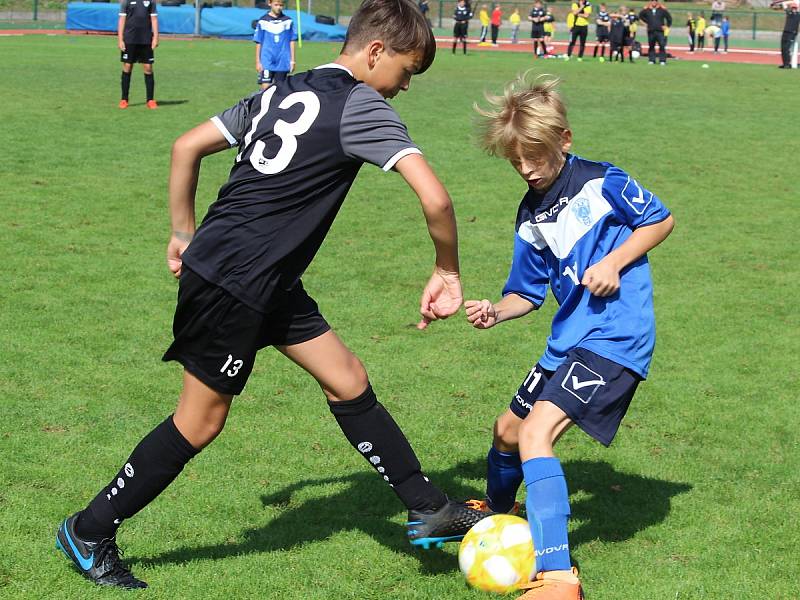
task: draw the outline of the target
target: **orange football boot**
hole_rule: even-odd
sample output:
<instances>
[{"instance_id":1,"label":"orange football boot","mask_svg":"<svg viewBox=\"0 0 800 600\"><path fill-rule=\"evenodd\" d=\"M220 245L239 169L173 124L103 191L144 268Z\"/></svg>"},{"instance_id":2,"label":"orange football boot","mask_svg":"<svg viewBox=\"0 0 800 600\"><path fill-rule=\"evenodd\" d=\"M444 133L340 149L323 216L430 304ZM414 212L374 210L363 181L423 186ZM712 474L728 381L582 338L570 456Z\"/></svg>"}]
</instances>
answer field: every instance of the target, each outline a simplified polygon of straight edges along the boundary
<instances>
[{"instance_id":1,"label":"orange football boot","mask_svg":"<svg viewBox=\"0 0 800 600\"><path fill-rule=\"evenodd\" d=\"M158 107L158 105L156 101L154 100L148 100L146 104L148 109L157 109Z\"/></svg>"},{"instance_id":2,"label":"orange football boot","mask_svg":"<svg viewBox=\"0 0 800 600\"><path fill-rule=\"evenodd\" d=\"M118 105L120 109L124 109L128 108L128 100L124 99L122 99L121 101L120 99L119 105Z\"/></svg>"},{"instance_id":3,"label":"orange football boot","mask_svg":"<svg viewBox=\"0 0 800 600\"><path fill-rule=\"evenodd\" d=\"M494 513L490 508L486 500L469 499L464 503L470 508L481 511L487 513L500 514L498 513ZM509 510L507 514L515 515L519 514L520 507L519 502L515 502L511 509Z\"/></svg>"},{"instance_id":4,"label":"orange football boot","mask_svg":"<svg viewBox=\"0 0 800 600\"><path fill-rule=\"evenodd\" d=\"M577 569L573 567L570 571L548 571L537 573L534 580L520 586L519 590L527 590L516 600L585 600Z\"/></svg>"}]
</instances>

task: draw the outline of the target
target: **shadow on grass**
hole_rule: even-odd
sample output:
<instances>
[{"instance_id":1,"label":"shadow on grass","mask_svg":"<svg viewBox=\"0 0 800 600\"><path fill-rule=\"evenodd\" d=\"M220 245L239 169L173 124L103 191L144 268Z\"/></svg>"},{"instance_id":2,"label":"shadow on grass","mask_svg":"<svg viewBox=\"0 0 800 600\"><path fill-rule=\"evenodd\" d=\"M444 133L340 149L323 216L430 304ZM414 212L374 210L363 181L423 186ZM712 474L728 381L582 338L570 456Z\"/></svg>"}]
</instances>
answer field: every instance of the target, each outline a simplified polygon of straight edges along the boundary
<instances>
[{"instance_id":1,"label":"shadow on grass","mask_svg":"<svg viewBox=\"0 0 800 600\"><path fill-rule=\"evenodd\" d=\"M388 549L417 557L422 572L430 574L453 571L459 568L451 555L440 550L420 551L406 542L405 526L387 520L398 512L399 502L387 487L383 486L373 471L364 471L347 476L303 480L261 498L265 511L273 516L264 526L244 531L239 542L181 548L151 557L132 557L128 562L143 565L173 564L202 559L218 559L250 553L287 550L306 543L322 541L337 533L354 530L362 531ZM669 512L672 497L690 490L691 485L621 473L605 462L584 460L563 463L570 493L581 492L580 499L572 503L572 515L582 523L569 534L572 549L593 540L620 541L628 539L638 532L664 520ZM482 497L484 491L463 481L484 478L486 462L482 458L460 463L444 471L429 473L431 480L455 498ZM293 501L293 495L303 488L332 485L346 489L303 501Z\"/></svg>"}]
</instances>

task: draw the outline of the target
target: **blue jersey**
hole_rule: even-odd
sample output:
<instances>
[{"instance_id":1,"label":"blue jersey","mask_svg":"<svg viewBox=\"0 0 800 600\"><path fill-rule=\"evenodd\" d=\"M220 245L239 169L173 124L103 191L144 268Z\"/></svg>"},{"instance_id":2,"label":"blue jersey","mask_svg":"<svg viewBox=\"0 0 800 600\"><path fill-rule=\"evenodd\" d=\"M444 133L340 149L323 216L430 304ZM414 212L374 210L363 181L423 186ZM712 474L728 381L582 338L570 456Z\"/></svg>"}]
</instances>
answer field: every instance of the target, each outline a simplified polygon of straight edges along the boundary
<instances>
[{"instance_id":1,"label":"blue jersey","mask_svg":"<svg viewBox=\"0 0 800 600\"><path fill-rule=\"evenodd\" d=\"M261 45L260 54L260 59L263 69L271 71L287 72L291 70L290 63L291 59L290 42L297 40L296 30L292 19L284 14L278 17L274 17L268 13L260 18L256 25L253 41Z\"/></svg>"},{"instance_id":2,"label":"blue jersey","mask_svg":"<svg viewBox=\"0 0 800 600\"><path fill-rule=\"evenodd\" d=\"M556 370L570 349L581 347L631 369L644 378L647 374L655 342L655 328L650 271L646 255L640 258L620 272L620 289L610 297L595 297L580 282L586 269L599 261L625 242L636 228L657 223L666 219L670 213L657 197L620 169L608 163L597 163L569 154L563 169L550 189L544 194L529 190L518 208L513 263L502 295L514 293L539 306L544 302L548 284L559 305L544 354L539 362L544 369Z\"/></svg>"}]
</instances>

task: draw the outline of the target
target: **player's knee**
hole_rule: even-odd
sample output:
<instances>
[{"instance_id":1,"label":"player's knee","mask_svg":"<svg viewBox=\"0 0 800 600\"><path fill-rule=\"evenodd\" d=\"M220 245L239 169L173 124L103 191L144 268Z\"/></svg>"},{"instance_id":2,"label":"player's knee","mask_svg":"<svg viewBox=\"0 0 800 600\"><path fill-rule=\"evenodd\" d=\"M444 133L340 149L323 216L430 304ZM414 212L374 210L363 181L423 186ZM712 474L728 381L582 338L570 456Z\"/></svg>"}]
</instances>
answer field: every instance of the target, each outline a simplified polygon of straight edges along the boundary
<instances>
[{"instance_id":1,"label":"player's knee","mask_svg":"<svg viewBox=\"0 0 800 600\"><path fill-rule=\"evenodd\" d=\"M329 383L321 384L322 389L328 401L333 402L352 400L360 395L365 391L369 384L369 377L363 364L356 356L351 354L346 361L337 375L336 380Z\"/></svg>"},{"instance_id":2,"label":"player's knee","mask_svg":"<svg viewBox=\"0 0 800 600\"><path fill-rule=\"evenodd\" d=\"M507 452L517 451L519 440L519 429L522 421L517 417L508 411L496 419L494 427L494 446L499 450Z\"/></svg>"},{"instance_id":3,"label":"player's knee","mask_svg":"<svg viewBox=\"0 0 800 600\"><path fill-rule=\"evenodd\" d=\"M548 424L529 417L520 424L518 434L518 441L520 448L524 447L527 452L536 455L548 455L552 452L553 442L555 438L555 433Z\"/></svg>"}]
</instances>

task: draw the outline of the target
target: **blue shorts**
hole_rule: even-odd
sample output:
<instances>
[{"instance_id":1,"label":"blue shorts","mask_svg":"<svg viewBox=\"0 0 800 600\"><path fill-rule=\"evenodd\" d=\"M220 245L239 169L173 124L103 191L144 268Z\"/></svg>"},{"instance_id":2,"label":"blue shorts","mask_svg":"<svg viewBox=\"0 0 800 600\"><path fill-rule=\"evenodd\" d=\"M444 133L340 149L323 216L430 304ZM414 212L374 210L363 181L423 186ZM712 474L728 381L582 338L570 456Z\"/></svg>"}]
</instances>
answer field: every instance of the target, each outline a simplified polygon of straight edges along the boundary
<instances>
[{"instance_id":1,"label":"blue shorts","mask_svg":"<svg viewBox=\"0 0 800 600\"><path fill-rule=\"evenodd\" d=\"M526 418L536 400L547 400L559 407L585 432L606 446L610 445L629 406L641 377L631 370L585 349L575 348L568 353L564 362L554 371L543 369L537 362L518 390L510 405L510 410L521 419Z\"/></svg>"}]
</instances>

